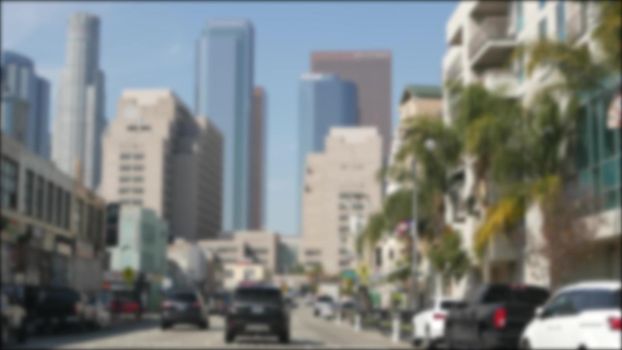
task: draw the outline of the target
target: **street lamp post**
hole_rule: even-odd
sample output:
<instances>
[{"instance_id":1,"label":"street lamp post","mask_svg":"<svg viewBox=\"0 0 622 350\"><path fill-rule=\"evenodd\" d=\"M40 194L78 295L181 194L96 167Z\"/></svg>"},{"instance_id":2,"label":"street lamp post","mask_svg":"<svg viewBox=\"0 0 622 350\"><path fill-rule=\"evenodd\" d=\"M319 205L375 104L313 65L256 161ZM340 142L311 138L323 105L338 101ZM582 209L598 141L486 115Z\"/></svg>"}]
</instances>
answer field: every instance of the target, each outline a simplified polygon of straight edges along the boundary
<instances>
[{"instance_id":1,"label":"street lamp post","mask_svg":"<svg viewBox=\"0 0 622 350\"><path fill-rule=\"evenodd\" d=\"M419 241L418 232L418 200L417 177L416 156L413 155L412 160L413 182L412 193L412 223L411 227L412 245L412 263L411 272L412 280L411 307L414 311L418 305L417 298L418 290L418 239ZM431 151L436 147L435 141L431 139L427 139L424 144L427 150Z\"/></svg>"},{"instance_id":2,"label":"street lamp post","mask_svg":"<svg viewBox=\"0 0 622 350\"><path fill-rule=\"evenodd\" d=\"M417 271L418 243L418 228L417 221L418 217L417 198L416 167L416 157L413 157L412 159L413 179L412 196L412 221L411 225L412 249L411 274L412 282L411 305L411 309L415 310L417 306L417 281L418 275Z\"/></svg>"}]
</instances>

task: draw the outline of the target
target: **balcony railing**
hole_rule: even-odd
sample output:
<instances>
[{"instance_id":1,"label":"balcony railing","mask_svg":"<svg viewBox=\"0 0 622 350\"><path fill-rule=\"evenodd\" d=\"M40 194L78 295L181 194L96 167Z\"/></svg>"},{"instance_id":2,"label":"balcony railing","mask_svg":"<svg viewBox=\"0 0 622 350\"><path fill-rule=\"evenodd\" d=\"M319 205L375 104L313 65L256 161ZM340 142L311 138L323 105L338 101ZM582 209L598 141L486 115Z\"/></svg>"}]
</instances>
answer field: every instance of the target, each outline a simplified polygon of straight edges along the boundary
<instances>
[{"instance_id":1,"label":"balcony railing","mask_svg":"<svg viewBox=\"0 0 622 350\"><path fill-rule=\"evenodd\" d=\"M508 40L512 39L508 32L508 20L507 16L500 16L496 17L487 17L482 20L476 30L476 31L469 44L469 58L472 59L477 56L487 43L497 40Z\"/></svg>"}]
</instances>

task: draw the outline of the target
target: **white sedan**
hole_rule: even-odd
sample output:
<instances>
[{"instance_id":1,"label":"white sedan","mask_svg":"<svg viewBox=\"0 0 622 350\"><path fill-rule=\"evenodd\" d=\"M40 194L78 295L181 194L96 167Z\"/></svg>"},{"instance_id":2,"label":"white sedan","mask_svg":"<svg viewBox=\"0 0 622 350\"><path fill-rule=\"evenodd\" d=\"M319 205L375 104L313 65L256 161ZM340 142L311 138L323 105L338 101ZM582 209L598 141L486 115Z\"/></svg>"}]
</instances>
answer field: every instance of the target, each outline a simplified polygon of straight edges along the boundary
<instances>
[{"instance_id":1,"label":"white sedan","mask_svg":"<svg viewBox=\"0 0 622 350\"><path fill-rule=\"evenodd\" d=\"M561 289L550 299L544 307L538 309L534 318L525 329L522 335L520 344L523 349L622 349L621 314L621 281L605 281L603 282L587 282L571 285Z\"/></svg>"},{"instance_id":2,"label":"white sedan","mask_svg":"<svg viewBox=\"0 0 622 350\"><path fill-rule=\"evenodd\" d=\"M444 334L445 322L449 310L460 304L458 300L443 298L435 298L425 306L424 310L418 313L413 316L413 342L416 347L433 348L437 343L443 339Z\"/></svg>"}]
</instances>

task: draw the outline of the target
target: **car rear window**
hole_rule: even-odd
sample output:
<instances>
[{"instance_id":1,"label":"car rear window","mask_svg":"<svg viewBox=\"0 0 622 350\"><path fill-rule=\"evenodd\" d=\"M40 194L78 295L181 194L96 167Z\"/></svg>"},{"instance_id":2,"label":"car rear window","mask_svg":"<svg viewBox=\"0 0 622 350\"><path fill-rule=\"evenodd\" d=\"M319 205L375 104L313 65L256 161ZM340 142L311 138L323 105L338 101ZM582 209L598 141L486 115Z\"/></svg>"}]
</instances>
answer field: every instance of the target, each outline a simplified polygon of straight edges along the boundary
<instances>
[{"instance_id":1,"label":"car rear window","mask_svg":"<svg viewBox=\"0 0 622 350\"><path fill-rule=\"evenodd\" d=\"M186 302L193 302L197 300L197 296L193 293L173 293L175 294L171 294L170 298L177 301Z\"/></svg>"},{"instance_id":2,"label":"car rear window","mask_svg":"<svg viewBox=\"0 0 622 350\"><path fill-rule=\"evenodd\" d=\"M591 289L593 290L586 290L574 292L574 296L576 307L581 311L607 309L620 309L622 306L621 300L622 298L622 294L621 290Z\"/></svg>"},{"instance_id":3,"label":"car rear window","mask_svg":"<svg viewBox=\"0 0 622 350\"><path fill-rule=\"evenodd\" d=\"M238 302L249 303L276 304L280 304L282 301L282 297L280 291L271 289L260 289L244 288L236 291L234 296L234 300Z\"/></svg>"},{"instance_id":4,"label":"car rear window","mask_svg":"<svg viewBox=\"0 0 622 350\"><path fill-rule=\"evenodd\" d=\"M454 301L444 301L442 302L441 303L441 309L444 310L449 310L458 308L461 304L460 302Z\"/></svg>"},{"instance_id":5,"label":"car rear window","mask_svg":"<svg viewBox=\"0 0 622 350\"><path fill-rule=\"evenodd\" d=\"M333 301L332 297L328 296L321 296L318 298L318 302L325 302L332 303Z\"/></svg>"},{"instance_id":6,"label":"car rear window","mask_svg":"<svg viewBox=\"0 0 622 350\"><path fill-rule=\"evenodd\" d=\"M483 303L519 302L520 303L534 305L539 305L545 302L549 295L549 293L544 289L533 287L523 287L519 286L515 287L505 286L493 286L488 289L483 299Z\"/></svg>"}]
</instances>

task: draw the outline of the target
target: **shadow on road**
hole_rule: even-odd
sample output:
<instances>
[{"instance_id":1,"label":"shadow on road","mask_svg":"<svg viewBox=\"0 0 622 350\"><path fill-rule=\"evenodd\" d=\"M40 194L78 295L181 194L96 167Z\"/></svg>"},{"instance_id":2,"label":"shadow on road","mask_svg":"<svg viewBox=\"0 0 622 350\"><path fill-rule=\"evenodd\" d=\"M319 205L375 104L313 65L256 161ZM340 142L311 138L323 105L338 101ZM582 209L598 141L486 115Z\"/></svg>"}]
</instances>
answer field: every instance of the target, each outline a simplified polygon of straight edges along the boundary
<instances>
[{"instance_id":1,"label":"shadow on road","mask_svg":"<svg viewBox=\"0 0 622 350\"><path fill-rule=\"evenodd\" d=\"M15 349L43 348L53 348L70 346L74 343L85 342L120 336L127 333L159 327L159 319L151 317L138 321L122 322L103 329L93 331L79 332L72 328L52 335L40 336L36 336L29 339L25 344L15 347Z\"/></svg>"},{"instance_id":2,"label":"shadow on road","mask_svg":"<svg viewBox=\"0 0 622 350\"><path fill-rule=\"evenodd\" d=\"M290 343L284 344L280 343L277 337L263 336L240 336L236 339L235 343L241 345L253 345L255 346L268 345L272 348L277 348L281 347L288 348L294 346L321 346L324 344L318 341L307 339L291 339Z\"/></svg>"}]
</instances>

